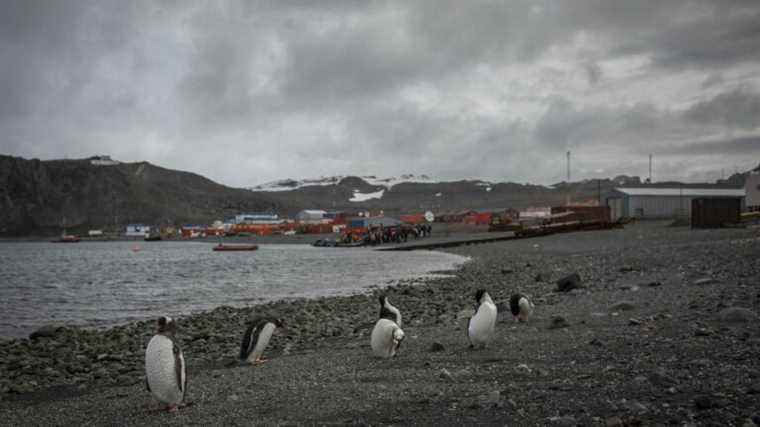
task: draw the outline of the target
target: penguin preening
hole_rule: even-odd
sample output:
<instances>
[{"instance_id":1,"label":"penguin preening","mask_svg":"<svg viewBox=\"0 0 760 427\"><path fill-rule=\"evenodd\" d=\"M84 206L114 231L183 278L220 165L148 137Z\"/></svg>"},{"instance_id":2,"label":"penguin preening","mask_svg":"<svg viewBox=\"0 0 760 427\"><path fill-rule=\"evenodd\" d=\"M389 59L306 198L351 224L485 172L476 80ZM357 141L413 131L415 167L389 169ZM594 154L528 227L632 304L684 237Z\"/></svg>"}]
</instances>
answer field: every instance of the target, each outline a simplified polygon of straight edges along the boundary
<instances>
[{"instance_id":1,"label":"penguin preening","mask_svg":"<svg viewBox=\"0 0 760 427\"><path fill-rule=\"evenodd\" d=\"M529 318L532 314L534 309L533 303L529 300L527 296L519 293L512 295L510 299L510 310L516 321L527 322Z\"/></svg>"},{"instance_id":2,"label":"penguin preening","mask_svg":"<svg viewBox=\"0 0 760 427\"><path fill-rule=\"evenodd\" d=\"M166 409L171 412L177 411L178 406L182 404L186 390L187 378L184 356L174 337L176 330L176 323L171 317L163 316L157 320L158 331L148 343L145 356L146 384L149 391L161 402L167 405Z\"/></svg>"},{"instance_id":3,"label":"penguin preening","mask_svg":"<svg viewBox=\"0 0 760 427\"><path fill-rule=\"evenodd\" d=\"M481 289L476 292L475 297L478 304L475 314L470 319L468 325L468 338L472 347L480 346L485 347L491 340L493 336L497 315L497 308L489 295L485 290Z\"/></svg>"},{"instance_id":4,"label":"penguin preening","mask_svg":"<svg viewBox=\"0 0 760 427\"><path fill-rule=\"evenodd\" d=\"M241 343L240 358L241 363L259 364L267 361L262 356L276 328L284 328L284 320L277 318L255 318L249 325L244 335Z\"/></svg>"},{"instance_id":5,"label":"penguin preening","mask_svg":"<svg viewBox=\"0 0 760 427\"><path fill-rule=\"evenodd\" d=\"M402 325L402 320L400 311L395 307L391 305L386 296L379 296L380 307L380 311L379 318L383 319L388 319L394 321L400 328Z\"/></svg>"},{"instance_id":6,"label":"penguin preening","mask_svg":"<svg viewBox=\"0 0 760 427\"><path fill-rule=\"evenodd\" d=\"M376 322L371 335L371 346L374 354L379 357L386 358L394 357L397 353L401 343L404 338L404 333L397 323L389 319L381 318Z\"/></svg>"}]
</instances>

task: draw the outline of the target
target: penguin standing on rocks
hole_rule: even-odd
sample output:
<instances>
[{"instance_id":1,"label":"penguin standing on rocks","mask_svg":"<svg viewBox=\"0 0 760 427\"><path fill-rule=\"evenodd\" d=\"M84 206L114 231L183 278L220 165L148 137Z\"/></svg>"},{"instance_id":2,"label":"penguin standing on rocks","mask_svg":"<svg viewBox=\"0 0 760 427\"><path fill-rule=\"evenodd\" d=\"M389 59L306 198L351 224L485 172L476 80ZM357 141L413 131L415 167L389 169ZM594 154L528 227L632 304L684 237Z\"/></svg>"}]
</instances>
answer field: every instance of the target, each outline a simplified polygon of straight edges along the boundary
<instances>
[{"instance_id":1,"label":"penguin standing on rocks","mask_svg":"<svg viewBox=\"0 0 760 427\"><path fill-rule=\"evenodd\" d=\"M163 316L158 319L158 328L157 332L148 343L145 356L146 382L148 390L161 402L167 405L166 410L174 413L183 402L186 389L187 379L185 361L182 351L175 340L176 324L172 317Z\"/></svg>"},{"instance_id":2,"label":"penguin standing on rocks","mask_svg":"<svg viewBox=\"0 0 760 427\"><path fill-rule=\"evenodd\" d=\"M529 300L527 296L519 293L512 295L510 299L510 310L516 321L527 322L529 318L532 314L534 309L533 303Z\"/></svg>"},{"instance_id":3,"label":"penguin standing on rocks","mask_svg":"<svg viewBox=\"0 0 760 427\"><path fill-rule=\"evenodd\" d=\"M266 361L262 356L270 340L272 335L277 328L284 328L284 320L277 318L256 318L249 325L242 339L240 354L240 360L242 364L248 363L251 364L260 364Z\"/></svg>"},{"instance_id":4,"label":"penguin standing on rocks","mask_svg":"<svg viewBox=\"0 0 760 427\"><path fill-rule=\"evenodd\" d=\"M485 347L491 341L494 332L497 315L497 309L489 294L483 289L476 291L475 298L478 304L475 314L470 319L468 325L468 336L471 348L479 346Z\"/></svg>"},{"instance_id":5,"label":"penguin standing on rocks","mask_svg":"<svg viewBox=\"0 0 760 427\"><path fill-rule=\"evenodd\" d=\"M379 318L384 319L393 320L400 328L402 325L402 320L400 311L395 307L389 303L387 296L379 296L380 307L380 311Z\"/></svg>"},{"instance_id":6,"label":"penguin standing on rocks","mask_svg":"<svg viewBox=\"0 0 760 427\"><path fill-rule=\"evenodd\" d=\"M394 357L397 353L401 343L404 338L404 333L397 323L389 319L381 318L376 322L371 335L371 347L375 355L382 358L387 358Z\"/></svg>"}]
</instances>

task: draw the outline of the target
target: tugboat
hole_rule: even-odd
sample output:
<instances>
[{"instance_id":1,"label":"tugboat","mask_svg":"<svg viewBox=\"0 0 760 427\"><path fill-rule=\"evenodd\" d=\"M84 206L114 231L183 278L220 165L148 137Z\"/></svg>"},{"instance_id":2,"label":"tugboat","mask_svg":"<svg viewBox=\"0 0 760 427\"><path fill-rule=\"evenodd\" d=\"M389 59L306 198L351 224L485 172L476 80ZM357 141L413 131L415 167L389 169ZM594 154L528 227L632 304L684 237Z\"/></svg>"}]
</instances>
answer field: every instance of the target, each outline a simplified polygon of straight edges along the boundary
<instances>
[{"instance_id":1,"label":"tugboat","mask_svg":"<svg viewBox=\"0 0 760 427\"><path fill-rule=\"evenodd\" d=\"M253 251L258 249L258 245L254 244L223 244L220 235L218 244L211 249L214 251Z\"/></svg>"},{"instance_id":2,"label":"tugboat","mask_svg":"<svg viewBox=\"0 0 760 427\"><path fill-rule=\"evenodd\" d=\"M224 244L220 243L213 247L213 251L253 251L258 249L258 245L252 244Z\"/></svg>"}]
</instances>

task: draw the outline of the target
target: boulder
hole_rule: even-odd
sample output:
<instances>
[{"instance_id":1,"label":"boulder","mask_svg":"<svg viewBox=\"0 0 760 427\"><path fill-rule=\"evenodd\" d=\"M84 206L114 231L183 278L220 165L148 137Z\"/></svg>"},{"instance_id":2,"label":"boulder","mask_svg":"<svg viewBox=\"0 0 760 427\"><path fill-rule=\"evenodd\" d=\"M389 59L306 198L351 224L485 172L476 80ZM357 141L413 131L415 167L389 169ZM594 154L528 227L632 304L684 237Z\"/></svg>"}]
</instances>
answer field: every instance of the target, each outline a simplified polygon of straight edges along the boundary
<instances>
[{"instance_id":1,"label":"boulder","mask_svg":"<svg viewBox=\"0 0 760 427\"><path fill-rule=\"evenodd\" d=\"M63 327L54 325L45 325L36 330L29 335L29 340L36 340L40 338L51 338L55 336L59 332L63 329Z\"/></svg>"},{"instance_id":2,"label":"boulder","mask_svg":"<svg viewBox=\"0 0 760 427\"><path fill-rule=\"evenodd\" d=\"M557 288L555 289L559 292L567 292L573 289L582 288L581 279L578 273L574 273L560 279L556 282Z\"/></svg>"},{"instance_id":3,"label":"boulder","mask_svg":"<svg viewBox=\"0 0 760 427\"><path fill-rule=\"evenodd\" d=\"M718 317L721 322L730 323L746 323L756 321L758 318L757 314L750 310L745 308L739 307L730 307L722 310L718 313Z\"/></svg>"}]
</instances>

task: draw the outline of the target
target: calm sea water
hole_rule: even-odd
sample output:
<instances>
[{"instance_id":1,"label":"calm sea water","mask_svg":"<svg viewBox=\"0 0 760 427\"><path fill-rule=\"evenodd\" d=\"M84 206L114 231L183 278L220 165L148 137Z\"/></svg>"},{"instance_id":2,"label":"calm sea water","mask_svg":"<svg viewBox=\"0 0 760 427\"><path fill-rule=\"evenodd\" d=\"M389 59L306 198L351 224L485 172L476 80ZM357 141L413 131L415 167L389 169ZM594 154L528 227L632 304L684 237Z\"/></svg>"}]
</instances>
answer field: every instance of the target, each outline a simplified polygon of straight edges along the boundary
<instances>
[{"instance_id":1,"label":"calm sea water","mask_svg":"<svg viewBox=\"0 0 760 427\"><path fill-rule=\"evenodd\" d=\"M73 244L33 243L0 243L0 337L24 337L38 327L49 323L85 326L105 326L153 317L161 314L178 315L210 309L221 305L242 306L283 298L310 297L356 293L371 287L388 285L401 279L424 276L433 271L451 270L467 260L455 255L430 251L383 252L362 248L316 248L305 245L277 244L263 245L255 252L212 252L212 243L190 242L82 242Z\"/></svg>"}]
</instances>

